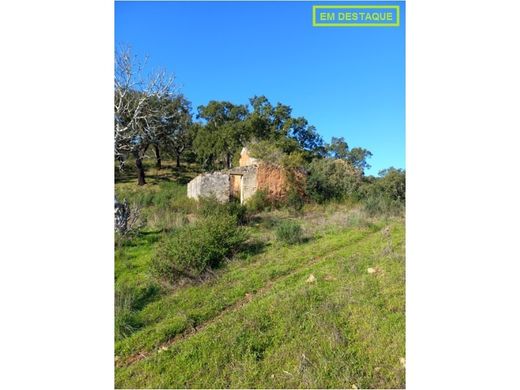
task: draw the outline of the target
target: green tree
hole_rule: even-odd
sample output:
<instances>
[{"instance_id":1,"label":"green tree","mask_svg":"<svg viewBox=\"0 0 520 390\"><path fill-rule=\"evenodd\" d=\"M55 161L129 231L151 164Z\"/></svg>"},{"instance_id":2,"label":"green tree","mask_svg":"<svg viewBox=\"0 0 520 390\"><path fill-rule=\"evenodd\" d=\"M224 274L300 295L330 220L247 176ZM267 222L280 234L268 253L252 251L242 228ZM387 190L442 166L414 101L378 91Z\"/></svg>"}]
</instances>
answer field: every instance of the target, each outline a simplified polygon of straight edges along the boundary
<instances>
[{"instance_id":1,"label":"green tree","mask_svg":"<svg viewBox=\"0 0 520 390\"><path fill-rule=\"evenodd\" d=\"M274 107L265 96L254 96L248 100L252 107L252 111L248 118L248 123L252 136L259 140L276 140L287 136L289 130L292 110L289 106L279 103Z\"/></svg>"},{"instance_id":2,"label":"green tree","mask_svg":"<svg viewBox=\"0 0 520 390\"><path fill-rule=\"evenodd\" d=\"M215 132L215 128L209 126L198 123L194 126L196 129L196 133L194 137L193 144L193 150L196 155L199 162L204 169L209 169L213 168L215 163L216 157L216 152L215 145L217 141L218 134Z\"/></svg>"},{"instance_id":3,"label":"green tree","mask_svg":"<svg viewBox=\"0 0 520 390\"><path fill-rule=\"evenodd\" d=\"M348 152L347 161L354 167L363 175L365 170L371 168L367 161L368 158L372 157L372 153L368 150L360 147L356 147Z\"/></svg>"},{"instance_id":4,"label":"green tree","mask_svg":"<svg viewBox=\"0 0 520 390\"><path fill-rule=\"evenodd\" d=\"M201 149L198 153L204 160L211 156L210 161L223 155L227 168L231 168L232 157L249 139L248 127L244 124L248 114L247 106L243 105L235 105L229 102L223 101L211 101L205 106L198 106L198 118L206 120L205 131L200 131L197 135L198 139L196 143ZM212 149L211 153L209 149Z\"/></svg>"},{"instance_id":5,"label":"green tree","mask_svg":"<svg viewBox=\"0 0 520 390\"><path fill-rule=\"evenodd\" d=\"M312 152L317 150L323 147L323 140L317 132L315 127L309 125L307 119L301 117L291 119L289 130L290 128L289 135L290 137L298 142L300 148L303 150Z\"/></svg>"},{"instance_id":6,"label":"green tree","mask_svg":"<svg viewBox=\"0 0 520 390\"><path fill-rule=\"evenodd\" d=\"M292 107L278 102L274 107L265 96L255 96L250 99L252 111L247 120L251 135L257 141L268 141L272 143L282 150L286 154L305 151L309 156L319 151L323 148L323 141L317 132L315 126L310 126L305 118L301 117L294 118L292 115Z\"/></svg>"},{"instance_id":7,"label":"green tree","mask_svg":"<svg viewBox=\"0 0 520 390\"><path fill-rule=\"evenodd\" d=\"M347 158L349 154L349 148L348 144L345 140L344 137L332 137L330 145L328 147L328 151L331 156L336 159L347 159Z\"/></svg>"}]
</instances>

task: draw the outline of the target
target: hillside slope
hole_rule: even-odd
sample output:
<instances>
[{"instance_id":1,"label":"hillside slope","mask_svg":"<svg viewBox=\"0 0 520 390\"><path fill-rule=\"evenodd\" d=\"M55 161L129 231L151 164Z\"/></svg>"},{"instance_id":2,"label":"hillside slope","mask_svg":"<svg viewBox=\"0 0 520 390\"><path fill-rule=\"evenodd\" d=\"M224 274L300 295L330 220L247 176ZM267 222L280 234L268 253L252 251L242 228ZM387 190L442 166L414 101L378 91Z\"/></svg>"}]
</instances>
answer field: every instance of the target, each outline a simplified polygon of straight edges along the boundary
<instances>
[{"instance_id":1,"label":"hillside slope","mask_svg":"<svg viewBox=\"0 0 520 390\"><path fill-rule=\"evenodd\" d=\"M116 388L123 388L209 388L229 387L304 388L401 388L405 386L404 358L405 350L405 296L404 221L399 217L358 222L316 231L304 244L288 246L266 239L259 247L232 260L207 281L159 293L151 287L147 265L153 255L156 238L153 233L137 238L133 244L116 250L116 284L130 280L142 289L142 302L136 306L134 317L136 328L116 342ZM271 234L266 226L249 227L253 236L260 237Z\"/></svg>"}]
</instances>

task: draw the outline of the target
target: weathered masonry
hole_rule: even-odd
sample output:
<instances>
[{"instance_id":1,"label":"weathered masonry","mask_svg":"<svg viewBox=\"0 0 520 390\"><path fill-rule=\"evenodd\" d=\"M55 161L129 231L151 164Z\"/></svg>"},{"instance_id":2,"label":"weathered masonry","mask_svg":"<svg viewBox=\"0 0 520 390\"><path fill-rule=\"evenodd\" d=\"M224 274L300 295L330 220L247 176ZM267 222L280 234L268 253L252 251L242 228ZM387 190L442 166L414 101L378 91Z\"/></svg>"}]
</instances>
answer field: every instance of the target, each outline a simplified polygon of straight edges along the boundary
<instances>
[{"instance_id":1,"label":"weathered masonry","mask_svg":"<svg viewBox=\"0 0 520 390\"><path fill-rule=\"evenodd\" d=\"M219 172L215 172L213 173L205 173L198 176L188 183L188 197L198 199L201 197L214 197L221 202L225 202L229 200L230 194L230 178L227 174Z\"/></svg>"},{"instance_id":2,"label":"weathered masonry","mask_svg":"<svg viewBox=\"0 0 520 390\"><path fill-rule=\"evenodd\" d=\"M188 197L196 199L203 197L214 197L221 202L226 202L232 199L240 200L240 203L244 203L259 190L264 190L269 198L280 198L284 196L286 192L286 186L287 180L285 172L281 167L271 164L263 162L249 156L248 149L243 147L238 167L223 171L211 173L205 173L198 176L188 183Z\"/></svg>"}]
</instances>

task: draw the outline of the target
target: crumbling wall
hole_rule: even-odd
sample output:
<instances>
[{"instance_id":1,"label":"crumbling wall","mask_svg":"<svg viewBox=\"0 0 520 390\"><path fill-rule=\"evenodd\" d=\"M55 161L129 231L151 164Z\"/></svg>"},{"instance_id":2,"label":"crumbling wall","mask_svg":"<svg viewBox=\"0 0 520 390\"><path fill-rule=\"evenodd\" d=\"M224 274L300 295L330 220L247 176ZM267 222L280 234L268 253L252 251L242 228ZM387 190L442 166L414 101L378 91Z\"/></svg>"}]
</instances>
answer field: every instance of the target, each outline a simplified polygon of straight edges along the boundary
<instances>
[{"instance_id":1,"label":"crumbling wall","mask_svg":"<svg viewBox=\"0 0 520 390\"><path fill-rule=\"evenodd\" d=\"M288 172L283 167L276 165L262 162L258 165L251 165L233 168L224 172L206 173L198 176L188 183L188 197L198 199L201 197L214 197L221 202L228 202L231 196L239 198L243 204L259 190L266 191L268 198L272 200L279 200L286 196L289 188ZM295 170L290 172L291 176L291 185L295 185L299 195L305 196L305 186L306 176L304 170Z\"/></svg>"},{"instance_id":2,"label":"crumbling wall","mask_svg":"<svg viewBox=\"0 0 520 390\"><path fill-rule=\"evenodd\" d=\"M240 167L254 165L260 163L257 159L250 156L249 151L246 147L244 147L241 152L239 161L239 165Z\"/></svg>"},{"instance_id":3,"label":"crumbling wall","mask_svg":"<svg viewBox=\"0 0 520 390\"><path fill-rule=\"evenodd\" d=\"M269 199L274 200L279 200L285 197L292 186L299 196L305 197L306 177L306 172L302 169L293 169L289 172L283 167L267 163L261 163L258 167L256 182L257 180L257 189L266 191Z\"/></svg>"},{"instance_id":4,"label":"crumbling wall","mask_svg":"<svg viewBox=\"0 0 520 390\"><path fill-rule=\"evenodd\" d=\"M220 203L228 202L230 197L230 177L227 173L215 172L213 173L206 173L198 176L188 183L187 190L187 194L189 198L198 199L202 197L215 197Z\"/></svg>"},{"instance_id":5,"label":"crumbling wall","mask_svg":"<svg viewBox=\"0 0 520 390\"><path fill-rule=\"evenodd\" d=\"M285 170L281 167L271 164L262 163L258 167L256 178L257 185L257 189L266 191L269 199L277 200L285 196L287 192L287 176Z\"/></svg>"},{"instance_id":6,"label":"crumbling wall","mask_svg":"<svg viewBox=\"0 0 520 390\"><path fill-rule=\"evenodd\" d=\"M257 166L251 167L252 169L243 170L243 174L241 182L241 202L243 203L252 196L257 190Z\"/></svg>"}]
</instances>

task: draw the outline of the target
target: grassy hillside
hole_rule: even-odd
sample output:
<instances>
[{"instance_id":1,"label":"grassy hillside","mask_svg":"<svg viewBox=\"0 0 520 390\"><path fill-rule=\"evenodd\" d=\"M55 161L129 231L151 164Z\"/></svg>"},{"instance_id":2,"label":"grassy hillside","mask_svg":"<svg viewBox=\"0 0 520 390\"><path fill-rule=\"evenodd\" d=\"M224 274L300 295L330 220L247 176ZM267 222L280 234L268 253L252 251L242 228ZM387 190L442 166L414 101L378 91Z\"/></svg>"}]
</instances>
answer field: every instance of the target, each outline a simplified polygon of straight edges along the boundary
<instances>
[{"instance_id":1,"label":"grassy hillside","mask_svg":"<svg viewBox=\"0 0 520 390\"><path fill-rule=\"evenodd\" d=\"M182 285L166 283L151 275L150 265L158 243L178 227L197 219L197 205L186 198L184 181L168 174L166 169L149 179L147 186L139 188L125 179L115 185L117 194L143 206L142 214L147 221L140 234L116 246L116 342L115 346L116 388L208 388L230 387L235 388L263 387L268 388L399 388L405 386L405 302L404 221L402 217L367 217L360 205L350 204L306 205L301 213L297 214L284 210L265 211L254 215L245 227L250 237L245 248L222 266L196 281L185 281ZM297 221L302 224L305 240L299 244L288 245L277 240L272 230L285 220Z\"/></svg>"}]
</instances>

